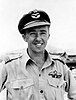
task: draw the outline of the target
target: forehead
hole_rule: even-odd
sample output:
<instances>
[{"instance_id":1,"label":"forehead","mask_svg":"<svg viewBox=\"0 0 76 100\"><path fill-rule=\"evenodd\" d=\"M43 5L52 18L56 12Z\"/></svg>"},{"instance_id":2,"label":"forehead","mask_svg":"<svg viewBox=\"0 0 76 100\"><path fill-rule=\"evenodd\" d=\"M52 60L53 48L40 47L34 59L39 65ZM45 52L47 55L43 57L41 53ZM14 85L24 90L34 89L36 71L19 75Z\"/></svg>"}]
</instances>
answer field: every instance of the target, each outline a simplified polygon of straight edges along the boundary
<instances>
[{"instance_id":1,"label":"forehead","mask_svg":"<svg viewBox=\"0 0 76 100\"><path fill-rule=\"evenodd\" d=\"M47 31L49 28L49 26L38 26L30 28L26 31L30 32L33 31Z\"/></svg>"}]
</instances>

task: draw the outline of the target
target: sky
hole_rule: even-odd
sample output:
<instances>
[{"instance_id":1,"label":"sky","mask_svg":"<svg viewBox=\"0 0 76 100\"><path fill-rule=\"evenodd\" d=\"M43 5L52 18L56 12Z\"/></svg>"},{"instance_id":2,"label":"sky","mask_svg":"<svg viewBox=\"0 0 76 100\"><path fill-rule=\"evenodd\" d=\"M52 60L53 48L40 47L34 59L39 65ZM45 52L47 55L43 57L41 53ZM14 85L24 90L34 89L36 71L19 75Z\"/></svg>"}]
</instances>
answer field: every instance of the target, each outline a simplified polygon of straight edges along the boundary
<instances>
[{"instance_id":1,"label":"sky","mask_svg":"<svg viewBox=\"0 0 76 100\"><path fill-rule=\"evenodd\" d=\"M19 49L26 47L27 47L27 45L22 38L18 30L18 26L17 28L20 19L23 15L27 13L31 10L38 9L46 11L50 17L51 21L50 34L50 38L48 42L47 49L51 52L62 52L66 51L68 55L69 54L76 54L76 22L76 0L0 0L0 54L4 54L3 53Z\"/></svg>"}]
</instances>

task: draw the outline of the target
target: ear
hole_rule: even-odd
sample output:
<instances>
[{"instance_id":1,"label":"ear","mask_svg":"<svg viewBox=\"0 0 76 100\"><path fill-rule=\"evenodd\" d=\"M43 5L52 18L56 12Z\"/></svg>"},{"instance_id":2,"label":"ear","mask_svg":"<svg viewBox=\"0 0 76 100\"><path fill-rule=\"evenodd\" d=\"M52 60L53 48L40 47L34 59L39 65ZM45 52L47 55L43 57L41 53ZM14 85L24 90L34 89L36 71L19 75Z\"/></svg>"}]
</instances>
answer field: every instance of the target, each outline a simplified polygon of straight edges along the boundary
<instances>
[{"instance_id":1,"label":"ear","mask_svg":"<svg viewBox=\"0 0 76 100\"><path fill-rule=\"evenodd\" d=\"M50 35L49 33L48 38L49 40Z\"/></svg>"},{"instance_id":2,"label":"ear","mask_svg":"<svg viewBox=\"0 0 76 100\"><path fill-rule=\"evenodd\" d=\"M50 36L49 32L50 34L50 27L48 25L48 40Z\"/></svg>"},{"instance_id":3,"label":"ear","mask_svg":"<svg viewBox=\"0 0 76 100\"><path fill-rule=\"evenodd\" d=\"M27 40L28 40L26 35L24 34L22 34L22 36L25 42L27 42Z\"/></svg>"}]
</instances>

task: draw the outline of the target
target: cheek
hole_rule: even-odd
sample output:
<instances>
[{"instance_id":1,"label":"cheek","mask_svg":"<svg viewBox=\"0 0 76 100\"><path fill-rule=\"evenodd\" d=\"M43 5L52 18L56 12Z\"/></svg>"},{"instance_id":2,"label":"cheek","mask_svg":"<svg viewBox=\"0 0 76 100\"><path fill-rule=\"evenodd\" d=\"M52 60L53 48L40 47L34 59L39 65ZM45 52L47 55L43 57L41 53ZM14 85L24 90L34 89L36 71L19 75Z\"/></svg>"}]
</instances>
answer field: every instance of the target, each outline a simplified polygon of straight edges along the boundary
<instances>
[{"instance_id":1,"label":"cheek","mask_svg":"<svg viewBox=\"0 0 76 100\"><path fill-rule=\"evenodd\" d=\"M29 37L31 36L26 36L26 42L28 43L33 41L33 38Z\"/></svg>"},{"instance_id":2,"label":"cheek","mask_svg":"<svg viewBox=\"0 0 76 100\"><path fill-rule=\"evenodd\" d=\"M34 39L29 37L26 39L26 42L30 45L31 45Z\"/></svg>"},{"instance_id":3,"label":"cheek","mask_svg":"<svg viewBox=\"0 0 76 100\"><path fill-rule=\"evenodd\" d=\"M47 36L46 38L45 36L44 41L47 42L49 38Z\"/></svg>"}]
</instances>

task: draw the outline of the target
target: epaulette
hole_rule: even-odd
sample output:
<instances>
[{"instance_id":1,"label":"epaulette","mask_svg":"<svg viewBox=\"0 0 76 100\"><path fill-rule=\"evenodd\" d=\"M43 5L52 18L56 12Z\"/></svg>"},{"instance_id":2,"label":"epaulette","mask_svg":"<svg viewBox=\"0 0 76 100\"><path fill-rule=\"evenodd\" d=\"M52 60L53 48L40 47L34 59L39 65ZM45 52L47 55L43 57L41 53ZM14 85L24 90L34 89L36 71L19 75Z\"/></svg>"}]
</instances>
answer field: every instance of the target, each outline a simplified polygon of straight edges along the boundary
<instances>
[{"instance_id":1,"label":"epaulette","mask_svg":"<svg viewBox=\"0 0 76 100\"><path fill-rule=\"evenodd\" d=\"M5 65L6 64L10 62L19 58L21 57L16 57L18 58L13 58L5 61Z\"/></svg>"},{"instance_id":2,"label":"epaulette","mask_svg":"<svg viewBox=\"0 0 76 100\"><path fill-rule=\"evenodd\" d=\"M14 60L21 58L23 54L21 53L23 52L10 52L12 53L8 53L4 55L0 58L2 58L2 61L6 62L4 63L6 64Z\"/></svg>"},{"instance_id":3,"label":"epaulette","mask_svg":"<svg viewBox=\"0 0 76 100\"><path fill-rule=\"evenodd\" d=\"M53 60L57 60L64 64L65 64L63 60L56 58L52 58Z\"/></svg>"},{"instance_id":4,"label":"epaulette","mask_svg":"<svg viewBox=\"0 0 76 100\"><path fill-rule=\"evenodd\" d=\"M50 55L53 60L56 61L57 60L64 64L65 64L63 60L62 61L59 55L53 55L50 51L49 53Z\"/></svg>"}]
</instances>

